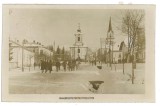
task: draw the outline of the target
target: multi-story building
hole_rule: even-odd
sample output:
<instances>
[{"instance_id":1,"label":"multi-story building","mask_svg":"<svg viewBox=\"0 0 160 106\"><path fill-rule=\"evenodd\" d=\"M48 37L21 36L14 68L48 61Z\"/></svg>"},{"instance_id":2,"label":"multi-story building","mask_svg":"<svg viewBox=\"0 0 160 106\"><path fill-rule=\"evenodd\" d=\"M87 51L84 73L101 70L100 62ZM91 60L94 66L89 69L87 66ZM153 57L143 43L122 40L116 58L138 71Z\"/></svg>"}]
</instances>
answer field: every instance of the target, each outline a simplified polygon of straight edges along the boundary
<instances>
[{"instance_id":1,"label":"multi-story building","mask_svg":"<svg viewBox=\"0 0 160 106\"><path fill-rule=\"evenodd\" d=\"M9 47L10 51L9 56L10 59L9 60L10 66L9 64L10 68L28 67L30 67L34 65L34 52L24 47L23 45L18 42L20 41L15 42L17 41L14 41L10 40L9 43L10 46Z\"/></svg>"},{"instance_id":2,"label":"multi-story building","mask_svg":"<svg viewBox=\"0 0 160 106\"><path fill-rule=\"evenodd\" d=\"M23 41L23 43L21 43L17 40L18 41L9 40L9 58L10 68L26 67L30 67L34 65L35 63L35 65L39 65L41 60L48 60L52 59L53 53L52 51L51 51L47 48L42 45L38 42L36 43L35 41L31 42L29 42L26 40Z\"/></svg>"}]
</instances>

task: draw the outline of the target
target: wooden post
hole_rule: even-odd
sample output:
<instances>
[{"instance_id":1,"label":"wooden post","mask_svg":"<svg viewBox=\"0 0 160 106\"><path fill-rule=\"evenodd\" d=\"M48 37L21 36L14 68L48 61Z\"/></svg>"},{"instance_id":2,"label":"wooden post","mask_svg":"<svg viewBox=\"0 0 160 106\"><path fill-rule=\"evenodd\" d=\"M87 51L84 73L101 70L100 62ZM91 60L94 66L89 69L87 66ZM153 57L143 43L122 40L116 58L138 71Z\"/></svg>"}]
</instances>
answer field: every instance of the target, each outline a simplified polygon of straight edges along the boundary
<instances>
[{"instance_id":1,"label":"wooden post","mask_svg":"<svg viewBox=\"0 0 160 106\"><path fill-rule=\"evenodd\" d=\"M124 73L124 51L122 51L123 53L123 75Z\"/></svg>"},{"instance_id":2,"label":"wooden post","mask_svg":"<svg viewBox=\"0 0 160 106\"><path fill-rule=\"evenodd\" d=\"M132 62L132 84L134 84L134 67L133 66L134 62Z\"/></svg>"},{"instance_id":3,"label":"wooden post","mask_svg":"<svg viewBox=\"0 0 160 106\"><path fill-rule=\"evenodd\" d=\"M24 48L24 42L22 42L22 72L24 71L23 62L23 58L24 50L23 46Z\"/></svg>"}]
</instances>

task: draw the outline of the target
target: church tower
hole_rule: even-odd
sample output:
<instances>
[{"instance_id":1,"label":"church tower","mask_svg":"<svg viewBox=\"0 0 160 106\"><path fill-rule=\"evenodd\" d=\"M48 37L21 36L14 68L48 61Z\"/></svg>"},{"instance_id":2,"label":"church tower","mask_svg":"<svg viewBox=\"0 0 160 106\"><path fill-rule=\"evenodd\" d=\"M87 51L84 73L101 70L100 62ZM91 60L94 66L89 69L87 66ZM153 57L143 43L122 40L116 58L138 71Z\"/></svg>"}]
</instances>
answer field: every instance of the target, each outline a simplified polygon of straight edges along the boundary
<instances>
[{"instance_id":1,"label":"church tower","mask_svg":"<svg viewBox=\"0 0 160 106\"><path fill-rule=\"evenodd\" d=\"M83 42L82 35L80 27L80 22L78 25L77 33L76 31L75 38L75 42L74 46L83 46Z\"/></svg>"},{"instance_id":2,"label":"church tower","mask_svg":"<svg viewBox=\"0 0 160 106\"><path fill-rule=\"evenodd\" d=\"M80 61L86 61L87 57L87 53L88 47L87 47L84 45L82 35L83 35L81 31L80 24L78 24L78 28L75 34L74 33L75 37L75 44L74 42L73 46L70 47L71 53L71 59L77 60Z\"/></svg>"},{"instance_id":3,"label":"church tower","mask_svg":"<svg viewBox=\"0 0 160 106\"><path fill-rule=\"evenodd\" d=\"M109 48L108 49L108 54L109 52L108 58L111 66L111 63L113 63L113 53L114 39L114 34L111 23L111 17L110 17L108 29L107 34L107 39L106 37L107 44Z\"/></svg>"},{"instance_id":4,"label":"church tower","mask_svg":"<svg viewBox=\"0 0 160 106\"><path fill-rule=\"evenodd\" d=\"M115 37L113 36L114 34L111 23L111 16L110 18L109 25L107 33L107 38L110 38L111 40Z\"/></svg>"}]
</instances>

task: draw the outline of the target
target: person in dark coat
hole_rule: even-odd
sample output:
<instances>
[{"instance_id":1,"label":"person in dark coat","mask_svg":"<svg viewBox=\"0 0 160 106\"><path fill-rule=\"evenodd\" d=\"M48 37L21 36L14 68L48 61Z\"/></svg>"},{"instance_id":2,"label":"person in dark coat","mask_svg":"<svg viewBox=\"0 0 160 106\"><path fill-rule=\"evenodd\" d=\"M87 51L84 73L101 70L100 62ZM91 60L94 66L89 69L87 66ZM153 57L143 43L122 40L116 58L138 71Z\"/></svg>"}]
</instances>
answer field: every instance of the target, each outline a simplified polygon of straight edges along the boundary
<instances>
[{"instance_id":1,"label":"person in dark coat","mask_svg":"<svg viewBox=\"0 0 160 106\"><path fill-rule=\"evenodd\" d=\"M48 64L48 67L50 74L52 70L52 61L50 60Z\"/></svg>"},{"instance_id":2,"label":"person in dark coat","mask_svg":"<svg viewBox=\"0 0 160 106\"><path fill-rule=\"evenodd\" d=\"M76 60L73 60L72 63L72 70L75 71L76 64Z\"/></svg>"},{"instance_id":3,"label":"person in dark coat","mask_svg":"<svg viewBox=\"0 0 160 106\"><path fill-rule=\"evenodd\" d=\"M71 59L68 64L69 70L69 71L73 71L73 63Z\"/></svg>"},{"instance_id":4,"label":"person in dark coat","mask_svg":"<svg viewBox=\"0 0 160 106\"><path fill-rule=\"evenodd\" d=\"M63 61L62 66L63 64L64 71L66 71L66 61Z\"/></svg>"},{"instance_id":5,"label":"person in dark coat","mask_svg":"<svg viewBox=\"0 0 160 106\"><path fill-rule=\"evenodd\" d=\"M35 71L36 64L34 61L34 69Z\"/></svg>"},{"instance_id":6,"label":"person in dark coat","mask_svg":"<svg viewBox=\"0 0 160 106\"><path fill-rule=\"evenodd\" d=\"M68 61L68 70L71 71L71 61Z\"/></svg>"},{"instance_id":7,"label":"person in dark coat","mask_svg":"<svg viewBox=\"0 0 160 106\"><path fill-rule=\"evenodd\" d=\"M56 71L58 72L60 69L60 62L58 61L56 61Z\"/></svg>"},{"instance_id":8,"label":"person in dark coat","mask_svg":"<svg viewBox=\"0 0 160 106\"><path fill-rule=\"evenodd\" d=\"M44 64L45 64L43 60L41 60L41 66L42 74L44 71Z\"/></svg>"},{"instance_id":9,"label":"person in dark coat","mask_svg":"<svg viewBox=\"0 0 160 106\"><path fill-rule=\"evenodd\" d=\"M61 64L59 60L58 62L58 70L60 70L60 69Z\"/></svg>"},{"instance_id":10,"label":"person in dark coat","mask_svg":"<svg viewBox=\"0 0 160 106\"><path fill-rule=\"evenodd\" d=\"M48 70L48 61L46 59L45 64L45 74Z\"/></svg>"}]
</instances>

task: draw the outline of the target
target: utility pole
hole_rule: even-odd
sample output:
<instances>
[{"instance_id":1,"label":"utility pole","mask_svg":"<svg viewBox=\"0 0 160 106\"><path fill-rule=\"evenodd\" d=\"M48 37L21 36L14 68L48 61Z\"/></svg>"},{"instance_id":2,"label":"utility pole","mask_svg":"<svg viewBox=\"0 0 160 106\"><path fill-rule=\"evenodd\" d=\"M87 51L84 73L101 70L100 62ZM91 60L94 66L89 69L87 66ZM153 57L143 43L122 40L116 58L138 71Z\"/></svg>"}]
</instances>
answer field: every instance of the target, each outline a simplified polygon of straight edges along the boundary
<instances>
[{"instance_id":1,"label":"utility pole","mask_svg":"<svg viewBox=\"0 0 160 106\"><path fill-rule=\"evenodd\" d=\"M24 70L24 66L23 61L24 49L24 44L25 40L23 40L22 45L22 73Z\"/></svg>"},{"instance_id":2,"label":"utility pole","mask_svg":"<svg viewBox=\"0 0 160 106\"><path fill-rule=\"evenodd\" d=\"M107 60L106 56L107 57L106 55L107 54L106 51L107 53L106 49L106 42L105 45L105 53L104 51L105 55L105 65L107 62L106 58Z\"/></svg>"},{"instance_id":3,"label":"utility pole","mask_svg":"<svg viewBox=\"0 0 160 106\"><path fill-rule=\"evenodd\" d=\"M124 73L124 51L122 51L123 55L123 61L122 59L123 65L123 75Z\"/></svg>"},{"instance_id":4,"label":"utility pole","mask_svg":"<svg viewBox=\"0 0 160 106\"><path fill-rule=\"evenodd\" d=\"M102 42L100 37L100 46L101 46L101 49L100 49L100 61L101 61L101 66L102 66ZM106 56L107 57L107 56ZM107 59L107 58L106 58Z\"/></svg>"}]
</instances>

